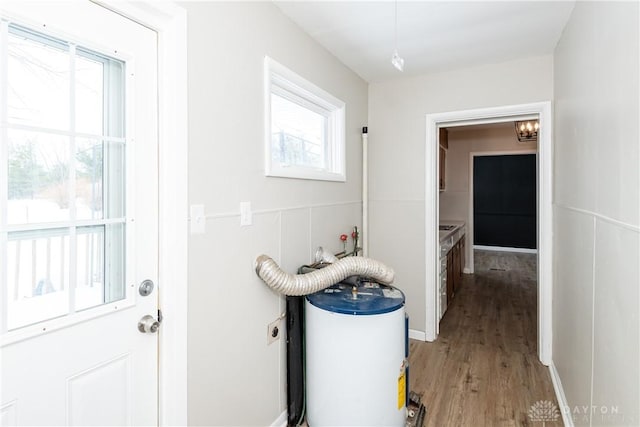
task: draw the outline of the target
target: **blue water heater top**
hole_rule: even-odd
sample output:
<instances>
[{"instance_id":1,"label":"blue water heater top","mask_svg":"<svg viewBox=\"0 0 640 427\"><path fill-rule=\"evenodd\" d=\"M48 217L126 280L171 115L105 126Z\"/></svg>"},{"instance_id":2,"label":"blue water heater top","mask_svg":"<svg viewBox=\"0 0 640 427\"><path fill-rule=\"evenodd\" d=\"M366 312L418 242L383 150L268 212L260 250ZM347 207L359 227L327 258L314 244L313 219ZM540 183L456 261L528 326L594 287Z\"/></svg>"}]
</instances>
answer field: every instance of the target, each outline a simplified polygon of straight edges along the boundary
<instances>
[{"instance_id":1,"label":"blue water heater top","mask_svg":"<svg viewBox=\"0 0 640 427\"><path fill-rule=\"evenodd\" d=\"M307 300L313 305L321 309L337 313L355 315L374 315L392 312L402 307L405 301L405 296L400 290L392 286L384 285L372 282L361 282L355 289L351 284L345 283L339 283L321 291L307 296Z\"/></svg>"}]
</instances>

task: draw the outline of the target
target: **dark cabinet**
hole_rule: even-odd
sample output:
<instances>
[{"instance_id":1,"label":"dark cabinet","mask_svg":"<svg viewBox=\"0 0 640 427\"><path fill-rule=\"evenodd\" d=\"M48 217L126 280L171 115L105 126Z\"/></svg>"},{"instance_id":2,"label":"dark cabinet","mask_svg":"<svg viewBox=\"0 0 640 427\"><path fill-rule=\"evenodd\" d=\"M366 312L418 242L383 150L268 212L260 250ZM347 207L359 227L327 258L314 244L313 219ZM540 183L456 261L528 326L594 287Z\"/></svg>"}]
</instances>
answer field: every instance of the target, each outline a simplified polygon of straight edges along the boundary
<instances>
[{"instance_id":1,"label":"dark cabinet","mask_svg":"<svg viewBox=\"0 0 640 427\"><path fill-rule=\"evenodd\" d=\"M463 271L465 263L465 249L466 247L465 236L463 235L447 254L447 304L453 299L461 283L463 276Z\"/></svg>"},{"instance_id":2,"label":"dark cabinet","mask_svg":"<svg viewBox=\"0 0 640 427\"><path fill-rule=\"evenodd\" d=\"M452 285L454 296L459 286L461 277L460 272L461 261L460 252L460 242L457 242L452 249L453 273L453 287Z\"/></svg>"},{"instance_id":3,"label":"dark cabinet","mask_svg":"<svg viewBox=\"0 0 640 427\"><path fill-rule=\"evenodd\" d=\"M447 255L447 276L446 280L447 294L447 305L448 307L454 296L454 279L455 273L454 275L453 260L453 249Z\"/></svg>"},{"instance_id":4,"label":"dark cabinet","mask_svg":"<svg viewBox=\"0 0 640 427\"><path fill-rule=\"evenodd\" d=\"M448 132L446 128L439 128L439 163L440 167L439 172L439 190L444 191L446 187L446 181L445 183L446 175L446 155L448 147Z\"/></svg>"},{"instance_id":5,"label":"dark cabinet","mask_svg":"<svg viewBox=\"0 0 640 427\"><path fill-rule=\"evenodd\" d=\"M443 147L439 147L439 160L440 164L439 179L439 190L444 192L445 188L445 179L446 155L446 151Z\"/></svg>"},{"instance_id":6,"label":"dark cabinet","mask_svg":"<svg viewBox=\"0 0 640 427\"><path fill-rule=\"evenodd\" d=\"M466 237L467 236L463 235L459 242L460 248L460 261L459 278L462 279L465 266L466 258L465 253L466 255Z\"/></svg>"}]
</instances>

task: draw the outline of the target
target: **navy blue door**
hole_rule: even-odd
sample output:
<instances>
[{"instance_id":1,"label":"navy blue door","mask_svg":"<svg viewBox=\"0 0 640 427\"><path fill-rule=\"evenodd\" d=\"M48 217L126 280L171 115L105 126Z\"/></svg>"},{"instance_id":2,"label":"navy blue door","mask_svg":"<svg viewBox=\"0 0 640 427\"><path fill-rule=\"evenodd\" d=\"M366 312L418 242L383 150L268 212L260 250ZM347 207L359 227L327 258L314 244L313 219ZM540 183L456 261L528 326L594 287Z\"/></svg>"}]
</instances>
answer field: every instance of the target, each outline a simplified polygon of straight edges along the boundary
<instances>
[{"instance_id":1,"label":"navy blue door","mask_svg":"<svg viewBox=\"0 0 640 427\"><path fill-rule=\"evenodd\" d=\"M474 245L536 249L536 154L520 155L476 156L474 160L473 188L474 194Z\"/></svg>"}]
</instances>

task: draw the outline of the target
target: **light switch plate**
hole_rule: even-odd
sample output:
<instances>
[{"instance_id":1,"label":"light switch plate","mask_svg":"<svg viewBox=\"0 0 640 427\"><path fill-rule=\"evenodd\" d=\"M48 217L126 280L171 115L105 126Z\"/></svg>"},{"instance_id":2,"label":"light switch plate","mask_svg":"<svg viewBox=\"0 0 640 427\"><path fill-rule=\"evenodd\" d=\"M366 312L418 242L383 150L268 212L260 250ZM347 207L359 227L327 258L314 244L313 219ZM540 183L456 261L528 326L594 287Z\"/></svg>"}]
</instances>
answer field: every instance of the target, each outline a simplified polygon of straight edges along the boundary
<instances>
[{"instance_id":1,"label":"light switch plate","mask_svg":"<svg viewBox=\"0 0 640 427\"><path fill-rule=\"evenodd\" d=\"M240 205L240 225L243 226L247 226L252 225L252 218L251 203L249 202L241 202Z\"/></svg>"},{"instance_id":2,"label":"light switch plate","mask_svg":"<svg viewBox=\"0 0 640 427\"><path fill-rule=\"evenodd\" d=\"M190 205L190 234L201 234L205 233L206 218L205 217L204 205Z\"/></svg>"}]
</instances>

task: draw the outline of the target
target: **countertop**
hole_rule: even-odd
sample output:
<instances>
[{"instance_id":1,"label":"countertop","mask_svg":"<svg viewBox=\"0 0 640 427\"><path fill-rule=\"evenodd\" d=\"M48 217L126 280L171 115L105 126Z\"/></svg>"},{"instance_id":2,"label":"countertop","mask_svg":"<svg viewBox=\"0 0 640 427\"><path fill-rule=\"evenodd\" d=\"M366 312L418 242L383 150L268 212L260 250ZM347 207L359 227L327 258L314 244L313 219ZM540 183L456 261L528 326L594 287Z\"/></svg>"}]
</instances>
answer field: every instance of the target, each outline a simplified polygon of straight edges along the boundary
<instances>
[{"instance_id":1,"label":"countertop","mask_svg":"<svg viewBox=\"0 0 640 427\"><path fill-rule=\"evenodd\" d=\"M455 227L449 230L439 231L439 238L440 242L441 242L452 235L456 232L462 227L466 225L464 221L444 220L440 220L440 225L452 225Z\"/></svg>"}]
</instances>

